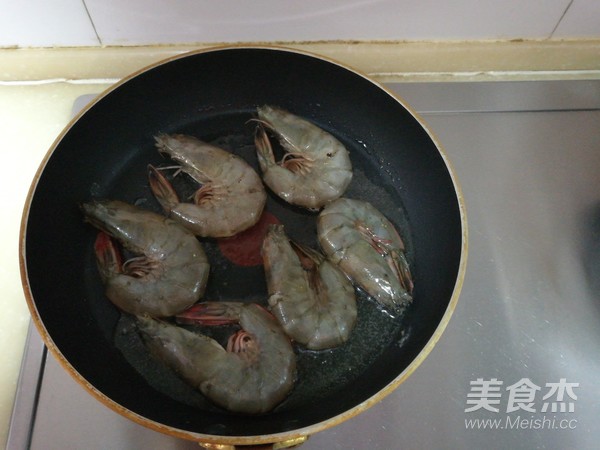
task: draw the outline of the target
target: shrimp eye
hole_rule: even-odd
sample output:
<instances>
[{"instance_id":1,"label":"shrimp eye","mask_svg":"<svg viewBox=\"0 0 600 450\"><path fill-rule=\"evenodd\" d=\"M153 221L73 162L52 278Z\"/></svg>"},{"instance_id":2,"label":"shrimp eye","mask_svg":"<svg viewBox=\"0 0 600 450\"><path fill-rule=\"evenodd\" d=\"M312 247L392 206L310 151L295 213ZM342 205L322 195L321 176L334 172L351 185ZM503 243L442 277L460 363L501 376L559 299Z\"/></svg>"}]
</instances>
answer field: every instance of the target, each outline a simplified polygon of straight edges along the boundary
<instances>
[{"instance_id":1,"label":"shrimp eye","mask_svg":"<svg viewBox=\"0 0 600 450\"><path fill-rule=\"evenodd\" d=\"M327 157L331 158L333 155L333 153L329 152L328 154L327 152Z\"/></svg>"}]
</instances>

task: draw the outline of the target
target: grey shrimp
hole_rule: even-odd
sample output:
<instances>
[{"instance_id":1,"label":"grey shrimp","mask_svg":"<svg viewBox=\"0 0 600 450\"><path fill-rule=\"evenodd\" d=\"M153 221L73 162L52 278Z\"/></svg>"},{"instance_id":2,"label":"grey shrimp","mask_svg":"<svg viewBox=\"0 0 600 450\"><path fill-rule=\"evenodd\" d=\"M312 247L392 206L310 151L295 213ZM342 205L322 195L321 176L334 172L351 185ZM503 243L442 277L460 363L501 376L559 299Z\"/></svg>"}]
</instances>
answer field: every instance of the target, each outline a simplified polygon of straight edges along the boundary
<instances>
[{"instance_id":1,"label":"grey shrimp","mask_svg":"<svg viewBox=\"0 0 600 450\"><path fill-rule=\"evenodd\" d=\"M412 301L413 281L405 254L405 247L402 239L391 222L379 211L366 201L341 198L329 204L322 210L317 219L317 231L319 242L328 259L339 266L350 278L384 306L392 314L398 314Z\"/></svg>"},{"instance_id":2,"label":"grey shrimp","mask_svg":"<svg viewBox=\"0 0 600 450\"><path fill-rule=\"evenodd\" d=\"M283 225L271 225L263 242L262 251L269 295L269 306L290 338L310 349L318 350L337 346L347 341L356 321L357 311L354 287L344 273L317 251L290 242L284 231Z\"/></svg>"},{"instance_id":3,"label":"grey shrimp","mask_svg":"<svg viewBox=\"0 0 600 450\"><path fill-rule=\"evenodd\" d=\"M342 143L332 135L307 120L275 107L265 106L258 108L258 125L255 141L259 163L264 183L278 196L289 203L313 210L317 210L330 201L343 195L352 178L352 167L348 151ZM265 129L269 130L275 134L286 153L282 160L276 161L270 141Z\"/></svg>"},{"instance_id":4,"label":"grey shrimp","mask_svg":"<svg viewBox=\"0 0 600 450\"><path fill-rule=\"evenodd\" d=\"M95 242L95 252L99 270L105 285L107 298L121 309L134 315L145 314L158 317L169 316L184 310L199 300L206 287L209 271L209 264L205 253L200 243L194 235L175 222L163 216L117 200L96 200L81 204L86 221L101 230ZM123 263L120 252L113 238L117 240L128 250L139 255Z\"/></svg>"},{"instance_id":5,"label":"grey shrimp","mask_svg":"<svg viewBox=\"0 0 600 450\"><path fill-rule=\"evenodd\" d=\"M186 135L161 135L156 138L156 145L160 152L165 153L180 165L180 169L202 185L195 193L193 202L181 202L176 192L164 176L154 167L149 167L149 179L151 190L167 214L197 235L204 237L227 237L232 236L256 224L260 217L266 201L266 193L260 178L254 169L241 158L223 149Z\"/></svg>"},{"instance_id":6,"label":"grey shrimp","mask_svg":"<svg viewBox=\"0 0 600 450\"><path fill-rule=\"evenodd\" d=\"M211 325L238 323L242 329L231 336L226 348L206 336L169 323L141 317L138 328L146 345L152 354L176 372L186 381L219 406L233 412L251 414L257 414L270 411L284 399L294 386L296 365L295 355L289 339L271 314L259 305L233 302L207 302L198 304L177 317L178 322Z\"/></svg>"}]
</instances>

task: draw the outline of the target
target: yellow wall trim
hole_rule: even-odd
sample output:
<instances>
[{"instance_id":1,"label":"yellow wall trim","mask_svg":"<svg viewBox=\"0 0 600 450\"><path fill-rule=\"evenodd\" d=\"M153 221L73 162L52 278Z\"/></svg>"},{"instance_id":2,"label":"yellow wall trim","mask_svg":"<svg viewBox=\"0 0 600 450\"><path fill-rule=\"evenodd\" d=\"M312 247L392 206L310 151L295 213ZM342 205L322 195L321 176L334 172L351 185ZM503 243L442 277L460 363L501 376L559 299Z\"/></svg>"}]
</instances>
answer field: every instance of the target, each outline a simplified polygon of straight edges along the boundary
<instances>
[{"instance_id":1,"label":"yellow wall trim","mask_svg":"<svg viewBox=\"0 0 600 450\"><path fill-rule=\"evenodd\" d=\"M540 79L600 79L600 38L584 40L538 40L484 41L368 42L356 41L255 43L260 45L274 44L317 53L353 67L380 81L462 81L485 80ZM71 81L84 80L118 80L139 69L163 59L192 50L214 47L218 45L198 43L194 45L98 47L21 48L0 48L0 81L14 83L41 80Z\"/></svg>"}]
</instances>

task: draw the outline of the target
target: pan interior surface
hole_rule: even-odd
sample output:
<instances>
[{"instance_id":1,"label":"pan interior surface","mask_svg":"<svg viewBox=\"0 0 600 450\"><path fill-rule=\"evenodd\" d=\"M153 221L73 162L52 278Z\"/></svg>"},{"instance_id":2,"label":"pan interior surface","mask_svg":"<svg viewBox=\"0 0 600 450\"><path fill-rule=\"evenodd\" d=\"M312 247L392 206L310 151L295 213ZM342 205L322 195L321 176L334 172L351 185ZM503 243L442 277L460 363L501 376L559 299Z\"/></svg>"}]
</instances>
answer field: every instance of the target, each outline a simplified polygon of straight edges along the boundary
<instances>
[{"instance_id":1,"label":"pan interior surface","mask_svg":"<svg viewBox=\"0 0 600 450\"><path fill-rule=\"evenodd\" d=\"M462 231L460 208L454 183L441 153L421 123L399 102L375 84L348 69L322 59L295 52L264 48L232 48L198 53L174 59L136 75L103 96L70 127L59 140L40 175L30 202L26 226L25 261L32 301L48 336L71 366L101 394L143 418L187 432L224 436L251 436L275 434L310 426L344 413L377 394L409 366L433 336L447 310L457 281L461 257ZM299 368L297 385L287 400L270 413L258 416L238 416L213 406L167 371L162 371L151 358L144 356L130 318L122 315L105 297L93 254L94 229L84 223L78 205L92 198L120 199L160 213L160 207L150 193L147 180L147 164L165 165L169 162L156 151L153 137L161 133L185 133L212 142L237 154L257 168L253 139L255 107L266 104L275 105L313 121L340 139L349 149L355 176L345 196L369 201L393 221L405 240L415 283L414 304L399 318L390 318L372 301L359 293L359 320L350 342L338 349L316 352L298 350ZM240 267L223 257L215 240L204 240L211 264L211 276L205 299L251 301L266 304L266 288L262 266ZM283 222L291 238L316 248L315 213L290 207L270 194L266 209ZM183 192L195 189L191 181L179 176L175 181Z\"/></svg>"}]
</instances>

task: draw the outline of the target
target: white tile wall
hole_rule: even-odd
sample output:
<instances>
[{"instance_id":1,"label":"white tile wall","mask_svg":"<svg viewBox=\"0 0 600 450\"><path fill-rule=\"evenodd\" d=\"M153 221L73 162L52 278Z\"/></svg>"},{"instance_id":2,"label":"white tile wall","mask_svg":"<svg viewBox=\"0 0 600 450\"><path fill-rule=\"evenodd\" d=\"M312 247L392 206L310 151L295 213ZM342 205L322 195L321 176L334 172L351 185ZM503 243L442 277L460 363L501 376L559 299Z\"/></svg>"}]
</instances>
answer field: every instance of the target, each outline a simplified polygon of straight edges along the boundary
<instances>
[{"instance_id":1,"label":"white tile wall","mask_svg":"<svg viewBox=\"0 0 600 450\"><path fill-rule=\"evenodd\" d=\"M600 0L575 0L570 7L554 33L554 37L561 38L565 38L582 37L587 38L600 36Z\"/></svg>"},{"instance_id":2,"label":"white tile wall","mask_svg":"<svg viewBox=\"0 0 600 450\"><path fill-rule=\"evenodd\" d=\"M293 40L321 40L344 39L377 40L482 39L499 39L519 37L535 38L548 37L571 0L465 0L455 1L423 0L417 1L399 0L258 0L253 1L243 0L179 0L175 2L168 0L130 0L126 1L85 0L103 44L150 44L158 42L176 43Z\"/></svg>"},{"instance_id":3,"label":"white tile wall","mask_svg":"<svg viewBox=\"0 0 600 450\"><path fill-rule=\"evenodd\" d=\"M16 1L0 0L0 47L21 46L25 47L80 46L89 46L98 45L99 43L82 0L22 0Z\"/></svg>"},{"instance_id":4,"label":"white tile wall","mask_svg":"<svg viewBox=\"0 0 600 450\"><path fill-rule=\"evenodd\" d=\"M548 38L572 0L467 0L442 2L435 0L410 1L384 0L304 0L300 2L292 0L177 0L84 0L28 0L6 4L0 17L0 46L45 46L138 45L164 43L315 40L347 39L386 40ZM563 37L583 32L585 36L599 35L600 6L597 0L574 0L556 32Z\"/></svg>"},{"instance_id":5,"label":"white tile wall","mask_svg":"<svg viewBox=\"0 0 600 450\"><path fill-rule=\"evenodd\" d=\"M172 44L250 41L361 40L401 40L543 39L553 37L600 37L600 0L327 0L159 0L23 0L16 2L0 1L0 47L23 46L79 46Z\"/></svg>"}]
</instances>

